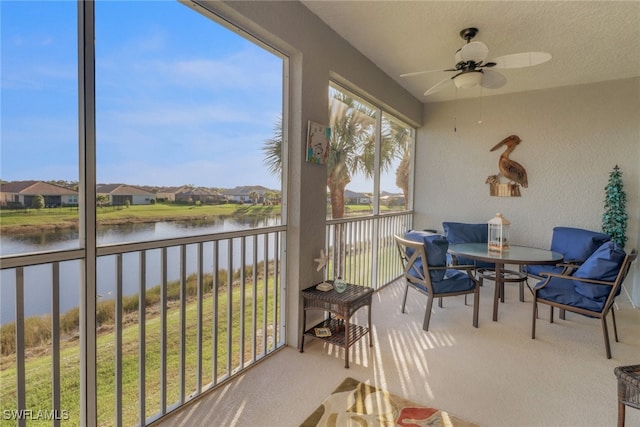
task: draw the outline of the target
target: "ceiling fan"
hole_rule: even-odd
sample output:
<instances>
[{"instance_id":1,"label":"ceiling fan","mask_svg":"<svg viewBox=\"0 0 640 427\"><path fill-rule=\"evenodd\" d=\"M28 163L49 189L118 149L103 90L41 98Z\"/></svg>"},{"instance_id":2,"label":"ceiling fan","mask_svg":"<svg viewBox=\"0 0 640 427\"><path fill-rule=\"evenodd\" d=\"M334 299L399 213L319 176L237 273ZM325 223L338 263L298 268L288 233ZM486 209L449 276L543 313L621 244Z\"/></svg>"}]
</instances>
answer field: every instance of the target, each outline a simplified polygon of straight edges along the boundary
<instances>
[{"instance_id":1,"label":"ceiling fan","mask_svg":"<svg viewBox=\"0 0 640 427\"><path fill-rule=\"evenodd\" d=\"M434 72L455 72L456 74L440 81L426 91L423 95L428 96L441 90L452 83L459 89L471 88L479 85L484 88L493 89L500 88L506 84L506 77L499 72L489 69L494 68L501 69L522 68L541 64L551 59L551 54L544 52L524 52L497 57L488 62L484 62L488 55L490 49L481 41L471 41L479 32L478 28L470 27L462 30L459 34L467 43L455 53L455 67L450 69L422 71L403 74L399 77L409 77Z\"/></svg>"}]
</instances>

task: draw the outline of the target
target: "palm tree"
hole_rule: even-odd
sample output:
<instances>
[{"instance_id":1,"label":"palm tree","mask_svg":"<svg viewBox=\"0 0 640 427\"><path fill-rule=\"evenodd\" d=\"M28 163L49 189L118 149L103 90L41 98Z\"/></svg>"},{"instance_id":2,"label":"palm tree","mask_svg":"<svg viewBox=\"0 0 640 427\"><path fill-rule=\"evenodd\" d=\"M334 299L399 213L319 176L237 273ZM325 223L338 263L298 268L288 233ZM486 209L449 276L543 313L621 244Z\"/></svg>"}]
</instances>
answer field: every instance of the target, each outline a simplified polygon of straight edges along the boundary
<instances>
[{"instance_id":1,"label":"palm tree","mask_svg":"<svg viewBox=\"0 0 640 427\"><path fill-rule=\"evenodd\" d=\"M405 209L408 209L409 195L409 188L410 174L412 161L411 156L413 139L411 129L404 125L391 120L389 123L390 129L390 135L394 147L396 147L396 156L401 159L396 171L396 178L395 182L396 186L402 190L404 198Z\"/></svg>"},{"instance_id":2,"label":"palm tree","mask_svg":"<svg viewBox=\"0 0 640 427\"><path fill-rule=\"evenodd\" d=\"M274 127L274 135L269 139L264 141L264 145L262 149L266 156L264 161L271 173L280 177L282 172L282 143L283 139L282 118L280 115Z\"/></svg>"},{"instance_id":3,"label":"palm tree","mask_svg":"<svg viewBox=\"0 0 640 427\"><path fill-rule=\"evenodd\" d=\"M253 205L256 205L260 197L260 195L258 191L252 190L248 195L248 196L251 200Z\"/></svg>"},{"instance_id":4,"label":"palm tree","mask_svg":"<svg viewBox=\"0 0 640 427\"><path fill-rule=\"evenodd\" d=\"M329 123L332 130L327 165L327 185L330 195L332 219L344 218L344 208L345 204L344 193L353 176L362 172L366 178L372 178L375 174L375 139L376 111L343 92L330 87ZM408 130L393 122L383 128L380 151L381 170L386 171L392 164L394 159L408 157ZM274 129L274 136L264 142L263 150L266 154L265 161L271 173L278 175L282 173L282 118L280 117ZM405 179L401 181L406 200L408 200L408 172ZM408 158L405 167L410 164Z\"/></svg>"}]
</instances>

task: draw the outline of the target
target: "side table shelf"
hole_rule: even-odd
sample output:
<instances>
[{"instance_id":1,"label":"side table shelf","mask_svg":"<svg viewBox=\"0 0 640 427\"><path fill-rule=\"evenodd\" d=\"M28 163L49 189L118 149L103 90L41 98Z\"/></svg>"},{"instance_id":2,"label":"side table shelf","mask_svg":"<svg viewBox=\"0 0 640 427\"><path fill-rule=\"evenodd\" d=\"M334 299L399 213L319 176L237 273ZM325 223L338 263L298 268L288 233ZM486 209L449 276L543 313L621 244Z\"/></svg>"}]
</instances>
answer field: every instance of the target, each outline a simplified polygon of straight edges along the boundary
<instances>
[{"instance_id":1,"label":"side table shelf","mask_svg":"<svg viewBox=\"0 0 640 427\"><path fill-rule=\"evenodd\" d=\"M345 325L343 321L331 318L319 323L306 331L305 330L305 335L336 345L347 348L345 341ZM349 326L349 340L348 347L349 347L369 332L369 328L351 323ZM331 336L324 337L316 336L314 329L317 328L329 328L331 331Z\"/></svg>"},{"instance_id":2,"label":"side table shelf","mask_svg":"<svg viewBox=\"0 0 640 427\"><path fill-rule=\"evenodd\" d=\"M345 368L349 368L349 352L351 345L367 334L369 335L369 346L373 346L371 335L371 306L373 289L353 284L347 284L345 291L339 294L334 288L328 291L321 291L312 286L301 291L302 321L302 326L300 334L299 351L304 353L304 346L305 336L309 336L323 341L343 347L345 351ZM325 312L325 319L311 328L306 327L307 310L319 310ZM368 307L368 323L367 327L351 323L351 318L361 307ZM314 328L329 328L331 336L316 336Z\"/></svg>"}]
</instances>

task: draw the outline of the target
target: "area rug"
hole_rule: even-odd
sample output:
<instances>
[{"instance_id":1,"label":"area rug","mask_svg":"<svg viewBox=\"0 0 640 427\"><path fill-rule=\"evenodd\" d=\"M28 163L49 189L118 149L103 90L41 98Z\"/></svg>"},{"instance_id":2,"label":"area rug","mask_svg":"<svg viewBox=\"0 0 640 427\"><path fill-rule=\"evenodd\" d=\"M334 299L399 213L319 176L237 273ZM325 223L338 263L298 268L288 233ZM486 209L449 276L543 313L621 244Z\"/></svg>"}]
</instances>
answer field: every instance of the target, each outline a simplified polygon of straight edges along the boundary
<instances>
[{"instance_id":1,"label":"area rug","mask_svg":"<svg viewBox=\"0 0 640 427\"><path fill-rule=\"evenodd\" d=\"M393 426L410 427L423 426L446 427L450 426L461 427L480 427L477 425L453 416L444 411L424 406L392 394L386 391L351 378L346 378L334 392L302 423L300 427L346 427Z\"/></svg>"}]
</instances>

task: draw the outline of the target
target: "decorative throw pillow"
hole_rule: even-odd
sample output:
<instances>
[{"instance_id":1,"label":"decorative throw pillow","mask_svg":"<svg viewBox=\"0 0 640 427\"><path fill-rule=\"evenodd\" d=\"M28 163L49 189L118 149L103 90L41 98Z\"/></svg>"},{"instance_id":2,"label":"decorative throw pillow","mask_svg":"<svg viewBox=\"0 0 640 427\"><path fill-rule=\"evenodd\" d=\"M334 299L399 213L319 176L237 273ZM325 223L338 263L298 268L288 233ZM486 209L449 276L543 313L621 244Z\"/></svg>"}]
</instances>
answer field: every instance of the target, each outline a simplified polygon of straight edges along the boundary
<instances>
[{"instance_id":1,"label":"decorative throw pillow","mask_svg":"<svg viewBox=\"0 0 640 427\"><path fill-rule=\"evenodd\" d=\"M443 227L446 237L450 244L469 243L488 243L488 224L485 223L475 224L452 222L443 222Z\"/></svg>"},{"instance_id":2,"label":"decorative throw pillow","mask_svg":"<svg viewBox=\"0 0 640 427\"><path fill-rule=\"evenodd\" d=\"M573 275L574 277L608 281L614 281L619 273L622 264L626 255L623 249L618 246L615 242L609 241L601 245L576 271ZM607 285L599 285L576 281L575 288L576 292L586 297L593 299L601 299L606 298L609 293L611 287Z\"/></svg>"},{"instance_id":3,"label":"decorative throw pillow","mask_svg":"<svg viewBox=\"0 0 640 427\"><path fill-rule=\"evenodd\" d=\"M432 267L441 267L446 265L446 256L449 243L444 236L427 232L412 230L404 234L404 239L423 243L424 245L428 265ZM444 276L446 270L430 270L429 273L432 281L440 281ZM407 254L411 257L412 253L408 251Z\"/></svg>"},{"instance_id":4,"label":"decorative throw pillow","mask_svg":"<svg viewBox=\"0 0 640 427\"><path fill-rule=\"evenodd\" d=\"M580 262L584 261L597 249L604 243L610 240L610 236L604 233L596 232L577 228L565 227L554 227L551 245L551 250L558 252L563 254L566 261L575 261Z\"/></svg>"}]
</instances>

